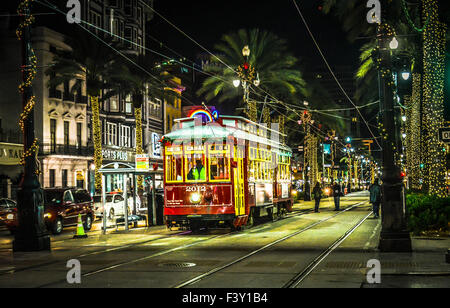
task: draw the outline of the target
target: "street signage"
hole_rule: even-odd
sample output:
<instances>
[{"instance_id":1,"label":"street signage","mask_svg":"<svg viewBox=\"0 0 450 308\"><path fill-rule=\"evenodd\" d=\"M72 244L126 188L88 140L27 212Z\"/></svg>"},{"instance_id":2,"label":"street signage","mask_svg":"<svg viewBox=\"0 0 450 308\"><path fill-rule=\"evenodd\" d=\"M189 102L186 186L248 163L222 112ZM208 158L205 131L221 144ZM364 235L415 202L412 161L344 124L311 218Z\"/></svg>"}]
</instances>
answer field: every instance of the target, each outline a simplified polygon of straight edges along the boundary
<instances>
[{"instance_id":1,"label":"street signage","mask_svg":"<svg viewBox=\"0 0 450 308\"><path fill-rule=\"evenodd\" d=\"M448 128L443 128L439 129L439 140L445 143L450 143L450 127L446 127Z\"/></svg>"},{"instance_id":2,"label":"street signage","mask_svg":"<svg viewBox=\"0 0 450 308\"><path fill-rule=\"evenodd\" d=\"M149 156L146 154L138 154L135 156L136 164L136 171L149 171L150 167L149 160Z\"/></svg>"}]
</instances>

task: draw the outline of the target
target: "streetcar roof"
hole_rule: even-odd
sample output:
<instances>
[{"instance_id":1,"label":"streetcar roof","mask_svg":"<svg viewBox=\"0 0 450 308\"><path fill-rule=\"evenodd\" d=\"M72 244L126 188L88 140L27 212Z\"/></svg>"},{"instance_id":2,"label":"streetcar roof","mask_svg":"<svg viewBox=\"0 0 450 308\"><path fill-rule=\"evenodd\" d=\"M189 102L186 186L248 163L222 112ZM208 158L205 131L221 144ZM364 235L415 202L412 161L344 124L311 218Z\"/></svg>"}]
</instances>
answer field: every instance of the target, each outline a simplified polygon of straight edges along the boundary
<instances>
[{"instance_id":1,"label":"streetcar roof","mask_svg":"<svg viewBox=\"0 0 450 308\"><path fill-rule=\"evenodd\" d=\"M266 145L289 152L293 152L290 148L276 141L243 131L243 130L231 127L224 127L218 124L211 125L192 126L178 129L164 136L164 140L176 141L174 140L186 141L186 140L190 141L207 139L212 141L223 140L230 136L239 139L248 140L248 141Z\"/></svg>"}]
</instances>

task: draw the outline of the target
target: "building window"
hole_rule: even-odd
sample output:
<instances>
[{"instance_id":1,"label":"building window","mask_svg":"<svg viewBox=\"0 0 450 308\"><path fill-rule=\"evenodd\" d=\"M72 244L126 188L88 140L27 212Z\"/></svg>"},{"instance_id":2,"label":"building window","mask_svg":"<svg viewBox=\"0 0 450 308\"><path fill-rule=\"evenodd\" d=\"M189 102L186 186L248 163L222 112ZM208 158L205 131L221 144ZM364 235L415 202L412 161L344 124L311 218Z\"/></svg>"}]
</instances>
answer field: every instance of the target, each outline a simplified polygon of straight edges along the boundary
<instances>
[{"instance_id":1,"label":"building window","mask_svg":"<svg viewBox=\"0 0 450 308\"><path fill-rule=\"evenodd\" d=\"M117 145L117 124L111 123L107 123L107 145Z\"/></svg>"},{"instance_id":2,"label":"building window","mask_svg":"<svg viewBox=\"0 0 450 308\"><path fill-rule=\"evenodd\" d=\"M118 98L116 97L114 97L110 99L110 111L113 112L119 112Z\"/></svg>"},{"instance_id":3,"label":"building window","mask_svg":"<svg viewBox=\"0 0 450 308\"><path fill-rule=\"evenodd\" d=\"M126 15L130 16L132 13L132 1L130 0L123 0L125 1L124 4L124 10Z\"/></svg>"},{"instance_id":4,"label":"building window","mask_svg":"<svg viewBox=\"0 0 450 308\"><path fill-rule=\"evenodd\" d=\"M55 169L49 169L49 187L55 187Z\"/></svg>"},{"instance_id":5,"label":"building window","mask_svg":"<svg viewBox=\"0 0 450 308\"><path fill-rule=\"evenodd\" d=\"M56 151L56 119L50 119L50 147L51 153L55 153Z\"/></svg>"},{"instance_id":6,"label":"building window","mask_svg":"<svg viewBox=\"0 0 450 308\"><path fill-rule=\"evenodd\" d=\"M71 124L67 121L64 121L64 145L66 149L69 147L70 140L69 137L69 124Z\"/></svg>"},{"instance_id":7,"label":"building window","mask_svg":"<svg viewBox=\"0 0 450 308\"><path fill-rule=\"evenodd\" d=\"M77 148L80 150L82 146L82 123L77 123Z\"/></svg>"},{"instance_id":8,"label":"building window","mask_svg":"<svg viewBox=\"0 0 450 308\"><path fill-rule=\"evenodd\" d=\"M125 147L131 147L131 128L128 126L121 126L121 142L120 146Z\"/></svg>"},{"instance_id":9,"label":"building window","mask_svg":"<svg viewBox=\"0 0 450 308\"><path fill-rule=\"evenodd\" d=\"M63 187L67 187L68 185L68 171L67 169L63 169L62 172L62 185Z\"/></svg>"}]
</instances>

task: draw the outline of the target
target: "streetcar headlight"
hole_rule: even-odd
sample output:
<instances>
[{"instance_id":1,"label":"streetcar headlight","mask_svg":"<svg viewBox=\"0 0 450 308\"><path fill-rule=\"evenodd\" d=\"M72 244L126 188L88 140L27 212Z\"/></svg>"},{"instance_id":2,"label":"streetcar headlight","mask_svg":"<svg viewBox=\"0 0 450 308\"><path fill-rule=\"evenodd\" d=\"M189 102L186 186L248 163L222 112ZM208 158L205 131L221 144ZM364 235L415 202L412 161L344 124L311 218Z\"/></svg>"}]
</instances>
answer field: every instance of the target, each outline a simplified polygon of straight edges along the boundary
<instances>
[{"instance_id":1,"label":"streetcar headlight","mask_svg":"<svg viewBox=\"0 0 450 308\"><path fill-rule=\"evenodd\" d=\"M8 214L7 216L6 214L6 219L9 220L13 220L14 218L14 214Z\"/></svg>"},{"instance_id":2,"label":"streetcar headlight","mask_svg":"<svg viewBox=\"0 0 450 308\"><path fill-rule=\"evenodd\" d=\"M296 196L298 193L298 191L296 190L292 190L291 192L293 196Z\"/></svg>"},{"instance_id":3,"label":"streetcar headlight","mask_svg":"<svg viewBox=\"0 0 450 308\"><path fill-rule=\"evenodd\" d=\"M53 216L49 213L45 213L44 216L44 218L50 218Z\"/></svg>"},{"instance_id":4,"label":"streetcar headlight","mask_svg":"<svg viewBox=\"0 0 450 308\"><path fill-rule=\"evenodd\" d=\"M201 199L201 197L199 193L192 193L190 197L190 201L195 204L196 204L200 203Z\"/></svg>"},{"instance_id":5,"label":"streetcar headlight","mask_svg":"<svg viewBox=\"0 0 450 308\"><path fill-rule=\"evenodd\" d=\"M328 189L327 187L324 191L326 195L329 195L330 191L329 187Z\"/></svg>"}]
</instances>

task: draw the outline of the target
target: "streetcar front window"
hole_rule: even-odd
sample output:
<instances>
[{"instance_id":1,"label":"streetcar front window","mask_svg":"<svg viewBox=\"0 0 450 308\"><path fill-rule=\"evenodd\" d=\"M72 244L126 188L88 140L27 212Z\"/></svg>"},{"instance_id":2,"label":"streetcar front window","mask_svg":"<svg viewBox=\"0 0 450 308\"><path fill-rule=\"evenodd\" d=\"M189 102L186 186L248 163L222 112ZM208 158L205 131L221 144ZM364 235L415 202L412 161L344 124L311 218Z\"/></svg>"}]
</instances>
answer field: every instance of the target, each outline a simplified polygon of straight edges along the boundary
<instances>
[{"instance_id":1,"label":"streetcar front window","mask_svg":"<svg viewBox=\"0 0 450 308\"><path fill-rule=\"evenodd\" d=\"M168 154L170 155L166 155L166 181L169 183L173 183L182 182L183 180L182 172L183 168L182 166L183 162L181 154Z\"/></svg>"},{"instance_id":2,"label":"streetcar front window","mask_svg":"<svg viewBox=\"0 0 450 308\"><path fill-rule=\"evenodd\" d=\"M206 182L205 154L200 153L195 153L191 154L185 153L185 166L186 182Z\"/></svg>"},{"instance_id":3,"label":"streetcar front window","mask_svg":"<svg viewBox=\"0 0 450 308\"><path fill-rule=\"evenodd\" d=\"M227 157L223 154L219 153L214 153L216 154L210 154L209 159L210 167L210 171L209 175L211 181L226 181L230 180L230 172L229 157Z\"/></svg>"}]
</instances>

